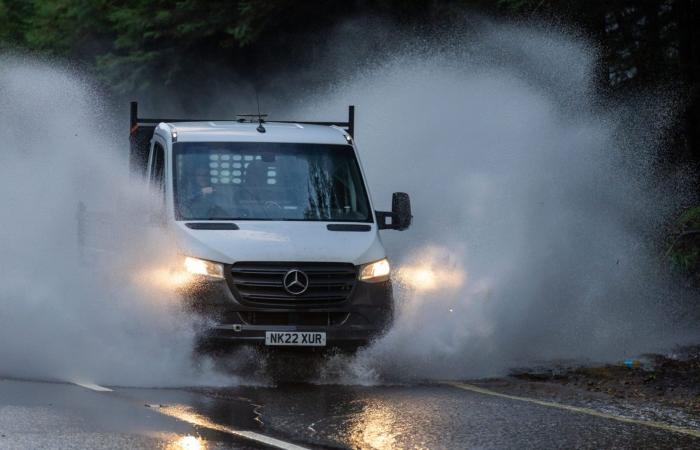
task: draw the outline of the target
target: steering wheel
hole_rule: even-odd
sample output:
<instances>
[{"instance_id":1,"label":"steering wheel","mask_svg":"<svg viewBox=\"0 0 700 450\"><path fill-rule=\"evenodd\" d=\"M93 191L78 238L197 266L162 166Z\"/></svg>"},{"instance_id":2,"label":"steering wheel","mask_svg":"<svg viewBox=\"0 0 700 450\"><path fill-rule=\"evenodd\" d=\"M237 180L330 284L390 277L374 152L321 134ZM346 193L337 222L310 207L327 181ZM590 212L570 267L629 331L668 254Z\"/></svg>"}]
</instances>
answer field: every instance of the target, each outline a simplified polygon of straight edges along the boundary
<instances>
[{"instance_id":1,"label":"steering wheel","mask_svg":"<svg viewBox=\"0 0 700 450\"><path fill-rule=\"evenodd\" d=\"M262 206L262 208L255 208L260 210L267 218L272 218L269 212L270 206L275 206L280 209L283 209L279 205L274 202L270 201L263 202L257 194L252 190L244 186L238 186L238 190L235 195L234 198L236 204L240 204L241 197L243 197L247 200L254 202L259 206ZM250 216L250 210L248 207L247 211Z\"/></svg>"},{"instance_id":2,"label":"steering wheel","mask_svg":"<svg viewBox=\"0 0 700 450\"><path fill-rule=\"evenodd\" d=\"M227 216L227 212L221 207L217 205L213 205L207 210L207 214L208 218L214 218L219 217L226 218Z\"/></svg>"},{"instance_id":3,"label":"steering wheel","mask_svg":"<svg viewBox=\"0 0 700 450\"><path fill-rule=\"evenodd\" d=\"M265 209L272 209L281 210L283 209L281 205L274 201L268 200L269 201L265 201L264 204Z\"/></svg>"}]
</instances>

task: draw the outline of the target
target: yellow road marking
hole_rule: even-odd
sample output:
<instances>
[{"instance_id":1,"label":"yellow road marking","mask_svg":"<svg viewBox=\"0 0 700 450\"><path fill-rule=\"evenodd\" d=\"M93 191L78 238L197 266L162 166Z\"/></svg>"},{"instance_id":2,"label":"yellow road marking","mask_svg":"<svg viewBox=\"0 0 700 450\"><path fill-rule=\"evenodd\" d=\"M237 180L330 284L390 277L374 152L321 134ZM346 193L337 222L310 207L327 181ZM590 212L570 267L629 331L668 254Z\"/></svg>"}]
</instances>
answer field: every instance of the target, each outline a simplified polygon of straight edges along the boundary
<instances>
[{"instance_id":1,"label":"yellow road marking","mask_svg":"<svg viewBox=\"0 0 700 450\"><path fill-rule=\"evenodd\" d=\"M500 393L495 391L469 384L457 382L448 382L441 383L460 389L473 392L512 400L525 402L538 405L572 412L585 414L596 417L608 419L630 424L640 425L663 430L687 435L700 438L700 430L666 424L661 422L629 418L607 413L597 411L589 408L567 405L554 402Z\"/></svg>"}]
</instances>

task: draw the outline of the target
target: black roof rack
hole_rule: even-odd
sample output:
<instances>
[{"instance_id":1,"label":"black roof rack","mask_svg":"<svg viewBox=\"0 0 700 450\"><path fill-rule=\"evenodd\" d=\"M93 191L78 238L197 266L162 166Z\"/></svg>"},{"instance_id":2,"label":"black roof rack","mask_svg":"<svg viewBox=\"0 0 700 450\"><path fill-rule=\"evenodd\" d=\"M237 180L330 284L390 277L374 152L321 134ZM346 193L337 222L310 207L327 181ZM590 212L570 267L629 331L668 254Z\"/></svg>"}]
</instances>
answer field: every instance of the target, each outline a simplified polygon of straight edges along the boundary
<instances>
[{"instance_id":1,"label":"black roof rack","mask_svg":"<svg viewBox=\"0 0 700 450\"><path fill-rule=\"evenodd\" d=\"M132 135L140 125L154 126L161 122L200 122L223 121L236 121L239 119L217 119L163 118L146 118L138 116L138 102L132 101L130 105L130 131ZM348 107L348 120L344 122L326 121L302 121L280 120L263 121L267 123L294 123L316 125L337 126L345 129L351 137L354 137L354 124L355 108L353 104ZM252 117L267 116L256 114L254 115L240 115L238 116Z\"/></svg>"}]
</instances>

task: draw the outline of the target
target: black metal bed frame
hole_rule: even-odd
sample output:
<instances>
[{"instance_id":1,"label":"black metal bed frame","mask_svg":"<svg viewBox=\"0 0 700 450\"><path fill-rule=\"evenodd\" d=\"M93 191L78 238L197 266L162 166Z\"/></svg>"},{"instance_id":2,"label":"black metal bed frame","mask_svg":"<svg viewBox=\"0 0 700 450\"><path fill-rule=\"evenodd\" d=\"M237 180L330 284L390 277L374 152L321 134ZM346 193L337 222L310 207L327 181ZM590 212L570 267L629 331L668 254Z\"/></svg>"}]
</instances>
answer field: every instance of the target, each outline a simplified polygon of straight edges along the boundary
<instances>
[{"instance_id":1,"label":"black metal bed frame","mask_svg":"<svg viewBox=\"0 0 700 450\"><path fill-rule=\"evenodd\" d=\"M138 117L138 103L134 100L130 105L130 149L129 162L131 173L145 175L151 139L155 128L160 122L198 122L227 121L246 122L246 118L251 118L249 122L254 123L259 122L261 125L265 123L292 123L329 126L337 126L345 129L350 136L354 138L355 124L355 105L348 106L348 120L344 122L326 121L313 121L265 120L266 115L261 114L243 115L236 119L226 119L154 118ZM252 120L253 116L257 120Z\"/></svg>"},{"instance_id":2,"label":"black metal bed frame","mask_svg":"<svg viewBox=\"0 0 700 450\"><path fill-rule=\"evenodd\" d=\"M177 119L171 118L146 118L138 116L138 102L132 101L130 104L130 130L135 130L135 128L141 125L154 125L163 122L193 122L242 121L239 119L199 119L181 118ZM345 129L351 137L354 137L355 121L355 105L349 105L348 110L348 120L344 122L338 121L303 121L281 120L263 120L263 123L293 123L330 126L337 126ZM248 115L240 115L246 117L266 117L266 115L258 114L252 114Z\"/></svg>"}]
</instances>

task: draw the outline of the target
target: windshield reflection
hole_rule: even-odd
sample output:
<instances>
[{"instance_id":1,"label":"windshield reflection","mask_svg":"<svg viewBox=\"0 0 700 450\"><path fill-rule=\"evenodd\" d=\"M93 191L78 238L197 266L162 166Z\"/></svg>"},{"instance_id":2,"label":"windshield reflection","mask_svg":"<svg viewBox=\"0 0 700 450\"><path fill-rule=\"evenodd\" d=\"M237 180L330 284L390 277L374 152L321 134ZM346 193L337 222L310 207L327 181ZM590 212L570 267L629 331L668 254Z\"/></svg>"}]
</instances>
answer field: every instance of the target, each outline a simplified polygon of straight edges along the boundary
<instances>
[{"instance_id":1,"label":"windshield reflection","mask_svg":"<svg viewBox=\"0 0 700 450\"><path fill-rule=\"evenodd\" d=\"M256 143L185 143L174 144L174 185L176 214L180 220L230 220L234 219L367 222L372 220L368 199L359 167L352 147L347 145Z\"/></svg>"}]
</instances>

